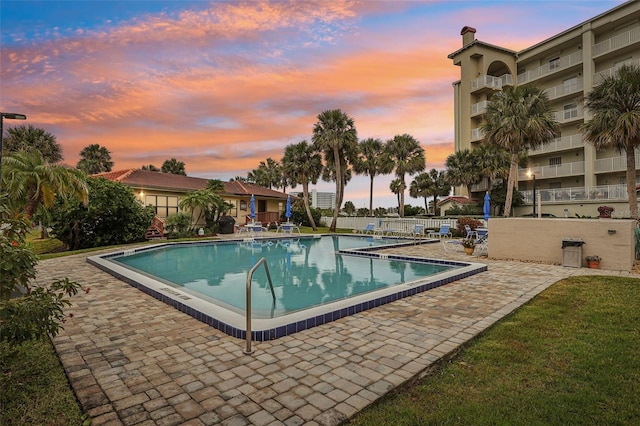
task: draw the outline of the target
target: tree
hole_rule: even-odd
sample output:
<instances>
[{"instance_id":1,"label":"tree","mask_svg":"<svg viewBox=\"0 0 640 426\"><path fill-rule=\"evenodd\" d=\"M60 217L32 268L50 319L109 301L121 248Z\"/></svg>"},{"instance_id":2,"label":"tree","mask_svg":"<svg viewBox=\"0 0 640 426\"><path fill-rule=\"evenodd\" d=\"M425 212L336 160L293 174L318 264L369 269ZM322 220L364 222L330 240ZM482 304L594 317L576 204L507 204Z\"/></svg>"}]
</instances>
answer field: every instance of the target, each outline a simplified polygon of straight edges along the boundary
<instances>
[{"instance_id":1,"label":"tree","mask_svg":"<svg viewBox=\"0 0 640 426\"><path fill-rule=\"evenodd\" d=\"M640 66L622 65L613 76L604 77L587 96L585 106L592 114L592 118L582 126L586 138L596 149L615 148L626 153L626 182L629 206L631 218L638 220L638 212L636 186L636 172L635 151L640 145Z\"/></svg>"},{"instance_id":2,"label":"tree","mask_svg":"<svg viewBox=\"0 0 640 426\"><path fill-rule=\"evenodd\" d=\"M45 209L52 208L57 194L63 197L73 197L81 202L86 203L88 194L88 189L85 175L80 171L53 164L48 163L39 151L35 150L15 152L3 158L2 179L2 185L8 192L9 201L16 211L23 211L30 220L41 206Z\"/></svg>"},{"instance_id":3,"label":"tree","mask_svg":"<svg viewBox=\"0 0 640 426\"><path fill-rule=\"evenodd\" d=\"M473 151L475 169L480 171L481 175L488 179L488 190L490 193L497 179L504 179L508 178L510 167L510 155L506 150L496 145L486 144L481 144L478 148ZM522 163L527 157L526 153L521 153L518 163Z\"/></svg>"},{"instance_id":4,"label":"tree","mask_svg":"<svg viewBox=\"0 0 640 426\"><path fill-rule=\"evenodd\" d=\"M318 229L311 211L309 200L309 183L316 184L320 176L322 169L322 165L321 156L304 140L296 144L291 144L286 147L282 162L283 171L293 188L298 184L302 185L304 206L310 223L314 231Z\"/></svg>"},{"instance_id":5,"label":"tree","mask_svg":"<svg viewBox=\"0 0 640 426\"><path fill-rule=\"evenodd\" d=\"M471 186L480 181L482 174L475 157L471 150L467 149L457 151L453 154L448 156L446 160L446 165L447 169L446 174L446 178L449 184L453 186L462 186L466 187L468 197L471 198Z\"/></svg>"},{"instance_id":6,"label":"tree","mask_svg":"<svg viewBox=\"0 0 640 426\"><path fill-rule=\"evenodd\" d=\"M410 175L421 171L425 169L426 163L425 153L419 142L414 138L406 133L402 135L397 135L386 143L386 149L388 157L393 166L396 175L400 180L402 185L402 189L399 194L400 198L399 203L399 213L400 217L404 217L404 191L406 188L405 175L408 174Z\"/></svg>"},{"instance_id":7,"label":"tree","mask_svg":"<svg viewBox=\"0 0 640 426\"><path fill-rule=\"evenodd\" d=\"M185 163L178 160L174 158L170 158L172 159L165 160L161 167L161 172L166 173L187 176L185 169Z\"/></svg>"},{"instance_id":8,"label":"tree","mask_svg":"<svg viewBox=\"0 0 640 426\"><path fill-rule=\"evenodd\" d=\"M152 164L148 164L150 165L144 165L141 167L141 171L142 170L157 172L161 172L161 169Z\"/></svg>"},{"instance_id":9,"label":"tree","mask_svg":"<svg viewBox=\"0 0 640 426\"><path fill-rule=\"evenodd\" d=\"M398 178L394 179L390 182L389 190L390 189L392 193L396 194L397 198L398 206L398 212L400 209L400 201L401 203L400 195L405 189L404 183Z\"/></svg>"},{"instance_id":10,"label":"tree","mask_svg":"<svg viewBox=\"0 0 640 426\"><path fill-rule=\"evenodd\" d=\"M448 195L450 191L450 187L446 181L444 171L439 171L435 169L431 169L429 172L421 173L411 182L409 190L410 196L416 198L423 197L425 201L425 211L429 211L427 199L431 195L433 198L433 211L434 215L438 196L444 196Z\"/></svg>"},{"instance_id":11,"label":"tree","mask_svg":"<svg viewBox=\"0 0 640 426\"><path fill-rule=\"evenodd\" d=\"M343 211L349 216L353 216L356 211L356 208L352 201L346 201L344 204Z\"/></svg>"},{"instance_id":12,"label":"tree","mask_svg":"<svg viewBox=\"0 0 640 426\"><path fill-rule=\"evenodd\" d=\"M143 207L137 200L132 189L121 183L101 178L88 178L89 199L86 205L73 200L66 200L60 197L52 211L52 222L51 226L56 237L63 242L71 250L129 243L142 241L155 213L152 206Z\"/></svg>"},{"instance_id":13,"label":"tree","mask_svg":"<svg viewBox=\"0 0 640 426\"><path fill-rule=\"evenodd\" d=\"M258 168L248 173L249 180L260 186L266 187L270 189L274 188L284 188L286 185L286 179L284 179L283 170L279 162L271 158L267 158L266 162L261 161Z\"/></svg>"},{"instance_id":14,"label":"tree","mask_svg":"<svg viewBox=\"0 0 640 426\"><path fill-rule=\"evenodd\" d=\"M493 95L487 106L485 114L486 123L480 126L485 135L484 143L500 146L510 154L510 169L508 179L504 216L508 217L511 213L513 189L517 178L519 156L523 153L551 141L560 134L559 126L549 105L548 97L544 91L535 85L525 85L527 86L507 87Z\"/></svg>"},{"instance_id":15,"label":"tree","mask_svg":"<svg viewBox=\"0 0 640 426\"><path fill-rule=\"evenodd\" d=\"M354 170L357 174L368 175L370 179L369 216L373 216L373 198L374 178L378 175L390 174L393 170L393 164L386 158L387 154L383 142L379 139L368 138L358 143L358 156L354 164Z\"/></svg>"},{"instance_id":16,"label":"tree","mask_svg":"<svg viewBox=\"0 0 640 426\"><path fill-rule=\"evenodd\" d=\"M37 128L31 125L22 125L6 129L7 135L3 137L3 155L20 151L38 150L48 163L59 163L63 158L61 146L57 141L55 136L41 128Z\"/></svg>"},{"instance_id":17,"label":"tree","mask_svg":"<svg viewBox=\"0 0 640 426\"><path fill-rule=\"evenodd\" d=\"M114 164L111 158L110 151L105 147L101 146L98 144L91 144L82 149L80 153L81 158L77 164L76 168L90 175L99 173L108 172L112 170Z\"/></svg>"},{"instance_id":18,"label":"tree","mask_svg":"<svg viewBox=\"0 0 640 426\"><path fill-rule=\"evenodd\" d=\"M345 182L345 165L348 165L348 160L352 162L357 146L357 132L353 119L339 109L327 110L319 114L313 129L313 135L312 139L314 149L325 154L325 163L329 163L328 158L330 157L335 172L336 192L336 202L333 211L333 218L330 228L330 232L335 232L337 224L337 219L344 194Z\"/></svg>"}]
</instances>

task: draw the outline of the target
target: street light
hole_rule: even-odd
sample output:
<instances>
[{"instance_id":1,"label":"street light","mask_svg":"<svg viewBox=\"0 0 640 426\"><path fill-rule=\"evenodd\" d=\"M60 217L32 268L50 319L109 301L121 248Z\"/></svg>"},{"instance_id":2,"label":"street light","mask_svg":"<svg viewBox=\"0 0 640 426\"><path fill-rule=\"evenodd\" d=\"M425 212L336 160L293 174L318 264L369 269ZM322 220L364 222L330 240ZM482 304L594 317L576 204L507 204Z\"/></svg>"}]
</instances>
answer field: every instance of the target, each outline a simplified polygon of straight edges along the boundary
<instances>
[{"instance_id":1,"label":"street light","mask_svg":"<svg viewBox=\"0 0 640 426\"><path fill-rule=\"evenodd\" d=\"M26 115L22 114L12 113L8 113L0 112L0 194L1 192L1 172L2 156L3 146L2 142L3 136L3 121L5 118L7 119L26 120Z\"/></svg>"},{"instance_id":2,"label":"street light","mask_svg":"<svg viewBox=\"0 0 640 426\"><path fill-rule=\"evenodd\" d=\"M537 217L536 212L536 205L537 201L536 196L536 181L535 174L533 173L529 170L527 173L527 175L532 177L533 187L533 218Z\"/></svg>"}]
</instances>

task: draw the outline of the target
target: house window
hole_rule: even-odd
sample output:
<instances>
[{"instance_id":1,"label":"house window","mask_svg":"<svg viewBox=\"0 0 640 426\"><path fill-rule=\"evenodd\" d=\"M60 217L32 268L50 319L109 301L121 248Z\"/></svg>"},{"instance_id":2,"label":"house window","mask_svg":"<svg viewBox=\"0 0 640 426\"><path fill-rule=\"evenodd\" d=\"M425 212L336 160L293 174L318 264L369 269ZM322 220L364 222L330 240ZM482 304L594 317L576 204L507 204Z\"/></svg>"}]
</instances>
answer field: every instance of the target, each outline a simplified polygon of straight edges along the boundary
<instances>
[{"instance_id":1,"label":"house window","mask_svg":"<svg viewBox=\"0 0 640 426\"><path fill-rule=\"evenodd\" d=\"M549 60L549 70L554 70L559 68L560 66L560 59L559 57L555 57L555 58Z\"/></svg>"},{"instance_id":2,"label":"house window","mask_svg":"<svg viewBox=\"0 0 640 426\"><path fill-rule=\"evenodd\" d=\"M178 212L178 198L171 196L166 196L146 195L145 200L145 205L150 205L154 206L156 215L162 218L170 217L169 216Z\"/></svg>"},{"instance_id":3,"label":"house window","mask_svg":"<svg viewBox=\"0 0 640 426\"><path fill-rule=\"evenodd\" d=\"M552 166L558 166L562 164L562 158L560 157L553 157L549 158L549 165Z\"/></svg>"},{"instance_id":4,"label":"house window","mask_svg":"<svg viewBox=\"0 0 640 426\"><path fill-rule=\"evenodd\" d=\"M564 105L563 110L564 115L563 115L565 120L570 120L568 119L576 118L578 115L578 111L577 104L575 103L570 103L572 104Z\"/></svg>"}]
</instances>

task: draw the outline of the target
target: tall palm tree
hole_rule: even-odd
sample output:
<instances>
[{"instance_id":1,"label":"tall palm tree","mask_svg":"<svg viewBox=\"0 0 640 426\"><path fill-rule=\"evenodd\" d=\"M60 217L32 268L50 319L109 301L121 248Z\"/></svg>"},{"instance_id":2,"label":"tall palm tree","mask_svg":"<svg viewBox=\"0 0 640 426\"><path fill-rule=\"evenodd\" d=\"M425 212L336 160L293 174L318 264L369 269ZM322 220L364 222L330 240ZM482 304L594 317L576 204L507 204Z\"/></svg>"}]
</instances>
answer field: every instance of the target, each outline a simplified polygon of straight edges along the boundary
<instances>
[{"instance_id":1,"label":"tall palm tree","mask_svg":"<svg viewBox=\"0 0 640 426\"><path fill-rule=\"evenodd\" d=\"M435 169L431 169L429 172L419 173L411 183L409 189L410 196L416 198L423 197L425 201L425 211L429 212L428 204L427 200L429 196L433 197L433 210L434 215L438 196L445 196L449 194L450 190L450 186L446 180L444 171L439 171Z\"/></svg>"},{"instance_id":2,"label":"tall palm tree","mask_svg":"<svg viewBox=\"0 0 640 426\"><path fill-rule=\"evenodd\" d=\"M495 183L496 179L504 179L508 178L510 167L510 155L506 150L496 145L486 144L482 144L472 152L475 159L474 164L483 176L488 179L488 191L491 192L492 188ZM519 163L526 159L526 154L522 153Z\"/></svg>"},{"instance_id":3,"label":"tall palm tree","mask_svg":"<svg viewBox=\"0 0 640 426\"><path fill-rule=\"evenodd\" d=\"M279 162L271 158L267 158L266 163L265 161L261 161L257 169L255 169L248 174L250 180L259 185L270 189L274 188L284 188L283 174L282 167Z\"/></svg>"},{"instance_id":4,"label":"tall palm tree","mask_svg":"<svg viewBox=\"0 0 640 426\"><path fill-rule=\"evenodd\" d=\"M308 218L314 231L318 229L311 213L309 202L309 191L308 187L310 182L316 184L321 174L323 168L322 163L321 156L310 146L306 140L304 140L296 144L291 144L286 147L282 161L282 165L284 173L294 188L298 184L302 184L303 194L303 200Z\"/></svg>"},{"instance_id":5,"label":"tall palm tree","mask_svg":"<svg viewBox=\"0 0 640 426\"><path fill-rule=\"evenodd\" d=\"M105 147L101 146L98 144L92 144L83 148L80 154L81 158L77 164L76 168L90 175L105 172L110 172L114 164L111 158L110 151Z\"/></svg>"},{"instance_id":6,"label":"tall palm tree","mask_svg":"<svg viewBox=\"0 0 640 426\"><path fill-rule=\"evenodd\" d=\"M53 206L56 196L75 198L84 203L88 202L88 188L85 174L78 170L48 163L39 151L35 150L13 152L2 159L2 187L6 188L11 206L17 211L23 211L30 219L39 208L49 209ZM46 231L43 226L43 236L46 236Z\"/></svg>"},{"instance_id":7,"label":"tall palm tree","mask_svg":"<svg viewBox=\"0 0 640 426\"><path fill-rule=\"evenodd\" d=\"M400 209L400 204L401 200L400 197L400 193L404 191L405 189L403 182L398 178L394 179L390 182L389 188L392 193L396 194L398 206L398 212Z\"/></svg>"},{"instance_id":8,"label":"tall palm tree","mask_svg":"<svg viewBox=\"0 0 640 426\"><path fill-rule=\"evenodd\" d=\"M593 117L582 126L586 139L598 149L613 148L626 152L626 182L630 213L633 219L638 220L638 211L635 176L636 172L635 151L640 145L640 66L622 65L613 76L605 77L593 89L587 96L585 105Z\"/></svg>"},{"instance_id":9,"label":"tall palm tree","mask_svg":"<svg viewBox=\"0 0 640 426\"><path fill-rule=\"evenodd\" d=\"M60 162L63 158L61 146L57 141L55 136L41 128L37 128L31 125L21 125L19 126L11 127L6 130L7 135L3 137L3 153L6 155L12 152L27 151L34 149L39 151L47 162L52 164Z\"/></svg>"},{"instance_id":10,"label":"tall palm tree","mask_svg":"<svg viewBox=\"0 0 640 426\"><path fill-rule=\"evenodd\" d=\"M380 139L368 138L358 143L358 156L354 165L354 171L358 174L364 175L365 174L369 176L370 180L369 215L373 217L373 197L374 177L378 175L390 174L393 170L393 164L384 158L387 156L383 143Z\"/></svg>"},{"instance_id":11,"label":"tall palm tree","mask_svg":"<svg viewBox=\"0 0 640 426\"><path fill-rule=\"evenodd\" d=\"M352 162L357 146L357 132L353 119L339 109L323 111L317 116L318 121L314 124L312 141L314 149L320 152L324 152L325 158L325 163L328 163L328 157L331 157L332 163L335 171L336 193L336 203L333 210L333 219L330 227L330 231L335 232L337 224L337 219L343 198L345 183L345 161Z\"/></svg>"},{"instance_id":12,"label":"tall palm tree","mask_svg":"<svg viewBox=\"0 0 640 426\"><path fill-rule=\"evenodd\" d=\"M174 158L170 158L172 159L165 160L161 167L161 172L166 173L178 175L186 176L185 163Z\"/></svg>"},{"instance_id":13,"label":"tall palm tree","mask_svg":"<svg viewBox=\"0 0 640 426\"><path fill-rule=\"evenodd\" d=\"M404 189L406 188L405 175L407 174L411 175L424 170L426 166L426 159L424 150L416 139L406 133L402 135L397 135L386 143L386 149L389 160L392 162L395 173L402 183L402 190L400 193L399 213L400 217L404 217Z\"/></svg>"},{"instance_id":14,"label":"tall palm tree","mask_svg":"<svg viewBox=\"0 0 640 426\"><path fill-rule=\"evenodd\" d=\"M466 188L468 197L471 198L471 186L481 180L482 173L477 164L476 158L470 149L465 149L456 152L448 156L446 160L446 177L450 185L455 186L463 186Z\"/></svg>"},{"instance_id":15,"label":"tall palm tree","mask_svg":"<svg viewBox=\"0 0 640 426\"><path fill-rule=\"evenodd\" d=\"M548 97L544 91L535 85L525 85L527 86L507 87L493 95L486 108L485 116L486 122L480 127L485 134L484 142L502 147L510 154L510 168L507 186L504 217L510 216L513 196L513 191L517 178L518 159L522 153L549 142L560 135L559 126L549 105Z\"/></svg>"}]
</instances>

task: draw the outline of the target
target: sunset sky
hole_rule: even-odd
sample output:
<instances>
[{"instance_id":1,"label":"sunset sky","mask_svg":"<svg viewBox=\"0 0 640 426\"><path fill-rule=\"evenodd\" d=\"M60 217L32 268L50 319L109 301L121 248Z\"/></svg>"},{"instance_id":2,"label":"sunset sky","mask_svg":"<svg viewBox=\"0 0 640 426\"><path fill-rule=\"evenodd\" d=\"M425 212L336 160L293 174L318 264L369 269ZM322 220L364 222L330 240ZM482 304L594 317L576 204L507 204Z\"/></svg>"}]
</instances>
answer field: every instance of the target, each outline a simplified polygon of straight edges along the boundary
<instances>
[{"instance_id":1,"label":"sunset sky","mask_svg":"<svg viewBox=\"0 0 640 426\"><path fill-rule=\"evenodd\" d=\"M188 176L223 179L244 176L268 157L280 160L287 145L311 139L313 125L322 111L339 108L354 119L360 139L371 137L386 140L406 132L420 141L426 152L427 168L443 169L445 158L453 152L453 82L459 79L459 70L446 56L461 47L460 31L465 25L477 28L476 39L514 50L530 46L623 3L619 0L491 1L316 0L242 1L1 1L0 6L0 111L27 114L27 122L4 120L5 128L28 123L54 134L64 150L64 162L75 166L82 148L94 142L110 149L115 171L150 164L160 167L165 159L174 158L185 163ZM358 207L368 207L368 177L355 177L346 187L345 201L351 201ZM396 206L396 197L388 190L392 176L376 177L375 206ZM318 182L318 191L334 191L334 183ZM423 206L422 201L406 197L406 203Z\"/></svg>"}]
</instances>

